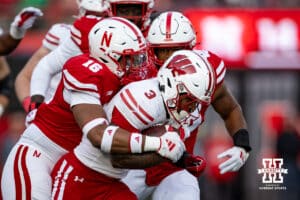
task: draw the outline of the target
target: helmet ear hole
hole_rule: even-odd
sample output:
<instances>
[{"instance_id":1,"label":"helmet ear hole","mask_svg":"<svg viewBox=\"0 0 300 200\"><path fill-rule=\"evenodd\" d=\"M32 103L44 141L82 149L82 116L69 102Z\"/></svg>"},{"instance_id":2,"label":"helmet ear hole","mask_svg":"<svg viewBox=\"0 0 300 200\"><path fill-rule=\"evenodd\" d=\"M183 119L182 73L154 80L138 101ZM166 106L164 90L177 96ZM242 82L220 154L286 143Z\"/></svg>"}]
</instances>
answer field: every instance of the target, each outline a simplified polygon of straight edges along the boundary
<instances>
[{"instance_id":1,"label":"helmet ear hole","mask_svg":"<svg viewBox=\"0 0 300 200\"><path fill-rule=\"evenodd\" d=\"M165 92L165 85L161 85L159 82L159 89L161 92Z\"/></svg>"},{"instance_id":2,"label":"helmet ear hole","mask_svg":"<svg viewBox=\"0 0 300 200\"><path fill-rule=\"evenodd\" d=\"M171 82L169 78L167 78L167 84L170 89L172 87Z\"/></svg>"}]
</instances>

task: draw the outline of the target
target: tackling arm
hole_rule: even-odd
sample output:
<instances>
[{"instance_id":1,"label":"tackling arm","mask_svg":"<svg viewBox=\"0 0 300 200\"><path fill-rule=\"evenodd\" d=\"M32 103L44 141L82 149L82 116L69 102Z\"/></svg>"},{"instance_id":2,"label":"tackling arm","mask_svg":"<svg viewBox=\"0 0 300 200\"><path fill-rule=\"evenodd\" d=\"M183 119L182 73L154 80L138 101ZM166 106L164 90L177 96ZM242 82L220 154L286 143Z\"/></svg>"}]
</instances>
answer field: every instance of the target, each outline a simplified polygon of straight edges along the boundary
<instances>
[{"instance_id":1,"label":"tackling arm","mask_svg":"<svg viewBox=\"0 0 300 200\"><path fill-rule=\"evenodd\" d=\"M246 129L247 125L245 120L240 106L236 100L227 88L224 82L216 91L212 104L212 105L215 110L221 117L224 121L227 129L231 136L232 136L240 129Z\"/></svg>"},{"instance_id":2,"label":"tackling arm","mask_svg":"<svg viewBox=\"0 0 300 200\"><path fill-rule=\"evenodd\" d=\"M173 132L167 132L160 137L145 136L139 133L131 133L121 128L103 123L103 119L106 119L105 113L102 106L93 104L78 104L72 107L72 111L76 121L82 129L84 134L84 138L86 135L94 146L99 148L103 151L107 153L115 153L122 154L135 153L152 152L156 152L160 155L164 157L168 158L175 162L179 159L185 149L184 145L177 134ZM172 148L168 145L172 144ZM96 122L98 119L98 123Z\"/></svg>"},{"instance_id":3,"label":"tackling arm","mask_svg":"<svg viewBox=\"0 0 300 200\"><path fill-rule=\"evenodd\" d=\"M216 91L214 100L213 100L212 104L216 112L217 111L224 121L226 127L233 139L234 147L233 147L218 155L218 158L229 158L223 162L219 165L220 173L222 174L231 171L238 171L244 164L248 158L249 154L248 152L251 150L249 139L249 135L247 129L247 125L245 120L240 106L232 95L226 87L224 81Z\"/></svg>"},{"instance_id":4,"label":"tackling arm","mask_svg":"<svg viewBox=\"0 0 300 200\"><path fill-rule=\"evenodd\" d=\"M30 83L32 74L34 69L40 60L50 52L50 50L42 46L37 50L22 69L17 76L15 82L15 88L16 94L19 100L22 104L25 111L27 112L29 111L30 97Z\"/></svg>"}]
</instances>

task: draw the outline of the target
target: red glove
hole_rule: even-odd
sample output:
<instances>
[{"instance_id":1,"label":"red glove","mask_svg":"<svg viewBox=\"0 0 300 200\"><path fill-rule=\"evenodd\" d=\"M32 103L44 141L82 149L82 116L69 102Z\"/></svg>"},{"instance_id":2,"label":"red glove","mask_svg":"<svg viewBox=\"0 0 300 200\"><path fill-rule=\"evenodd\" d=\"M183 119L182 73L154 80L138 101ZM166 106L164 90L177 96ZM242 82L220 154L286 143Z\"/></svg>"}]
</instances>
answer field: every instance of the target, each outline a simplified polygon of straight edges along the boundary
<instances>
[{"instance_id":1,"label":"red glove","mask_svg":"<svg viewBox=\"0 0 300 200\"><path fill-rule=\"evenodd\" d=\"M26 113L28 113L33 110L38 108L39 107L41 103L35 102L31 102L31 97L29 96L25 98L24 99L22 103L22 105Z\"/></svg>"},{"instance_id":2,"label":"red glove","mask_svg":"<svg viewBox=\"0 0 300 200\"><path fill-rule=\"evenodd\" d=\"M206 165L206 161L203 157L199 156L197 156L190 154L186 152L185 152L179 161L175 163L178 167L180 167L184 168L188 171L193 175L196 177L198 177L202 174L205 169Z\"/></svg>"}]
</instances>

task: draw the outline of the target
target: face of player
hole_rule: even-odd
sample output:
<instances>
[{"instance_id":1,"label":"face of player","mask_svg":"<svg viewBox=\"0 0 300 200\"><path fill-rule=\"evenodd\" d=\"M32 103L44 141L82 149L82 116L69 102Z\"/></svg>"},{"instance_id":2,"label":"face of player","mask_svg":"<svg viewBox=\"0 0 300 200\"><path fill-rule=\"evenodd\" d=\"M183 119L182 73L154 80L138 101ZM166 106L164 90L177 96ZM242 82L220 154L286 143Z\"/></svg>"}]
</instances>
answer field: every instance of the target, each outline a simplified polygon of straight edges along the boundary
<instances>
[{"instance_id":1,"label":"face of player","mask_svg":"<svg viewBox=\"0 0 300 200\"><path fill-rule=\"evenodd\" d=\"M143 5L139 4L120 4L116 6L116 15L120 17L123 17L131 21L137 25L138 27L142 27L142 18L144 11Z\"/></svg>"},{"instance_id":2,"label":"face of player","mask_svg":"<svg viewBox=\"0 0 300 200\"><path fill-rule=\"evenodd\" d=\"M192 113L198 106L198 102L196 99L192 97L187 95L182 95L182 93L179 97L177 107L177 112L180 113L180 111L186 111L188 113Z\"/></svg>"},{"instance_id":3,"label":"face of player","mask_svg":"<svg viewBox=\"0 0 300 200\"><path fill-rule=\"evenodd\" d=\"M157 59L162 63L163 63L176 51L182 49L182 47L170 47L168 48L154 48L154 52Z\"/></svg>"}]
</instances>

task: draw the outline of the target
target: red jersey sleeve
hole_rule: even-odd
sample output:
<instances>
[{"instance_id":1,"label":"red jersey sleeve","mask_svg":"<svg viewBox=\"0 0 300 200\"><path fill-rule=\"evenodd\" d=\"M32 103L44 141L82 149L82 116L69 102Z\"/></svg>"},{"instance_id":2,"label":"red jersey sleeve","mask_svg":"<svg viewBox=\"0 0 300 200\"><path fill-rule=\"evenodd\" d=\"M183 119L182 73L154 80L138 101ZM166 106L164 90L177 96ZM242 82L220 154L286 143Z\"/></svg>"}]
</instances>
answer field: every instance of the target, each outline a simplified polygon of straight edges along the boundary
<instances>
[{"instance_id":1,"label":"red jersey sleeve","mask_svg":"<svg viewBox=\"0 0 300 200\"><path fill-rule=\"evenodd\" d=\"M213 53L206 50L198 50L194 49L193 51L198 52L196 53L200 55L204 58L206 58L211 65L215 73L216 79L216 90L223 82L225 77L226 71L226 67L223 60L220 57Z\"/></svg>"},{"instance_id":2,"label":"red jersey sleeve","mask_svg":"<svg viewBox=\"0 0 300 200\"><path fill-rule=\"evenodd\" d=\"M71 37L72 39L75 43L81 50L84 53L88 53L89 50L88 37L89 32L94 25L101 20L101 18L96 16L88 15L80 18L75 21L71 29Z\"/></svg>"},{"instance_id":3,"label":"red jersey sleeve","mask_svg":"<svg viewBox=\"0 0 300 200\"><path fill-rule=\"evenodd\" d=\"M63 83L65 88L69 90L74 91L85 93L94 97L99 98L102 104L107 103L120 88L120 82L117 76L111 72L105 64L98 62L95 58L90 57L86 54L82 55L79 55L68 60L65 64L63 68Z\"/></svg>"}]
</instances>

